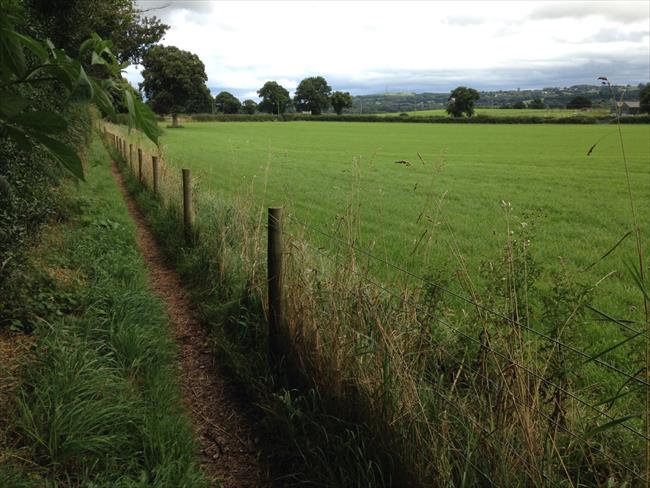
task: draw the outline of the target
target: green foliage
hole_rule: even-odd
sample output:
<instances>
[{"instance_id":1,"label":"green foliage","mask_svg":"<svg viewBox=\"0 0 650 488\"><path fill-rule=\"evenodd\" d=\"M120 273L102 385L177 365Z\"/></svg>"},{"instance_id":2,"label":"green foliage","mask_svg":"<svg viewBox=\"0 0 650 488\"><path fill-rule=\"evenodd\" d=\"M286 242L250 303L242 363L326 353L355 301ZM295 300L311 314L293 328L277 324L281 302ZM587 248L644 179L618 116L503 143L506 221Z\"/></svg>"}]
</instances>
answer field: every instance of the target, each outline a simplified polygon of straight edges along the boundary
<instances>
[{"instance_id":1,"label":"green foliage","mask_svg":"<svg viewBox=\"0 0 650 488\"><path fill-rule=\"evenodd\" d=\"M185 113L189 114L211 112L213 108L214 101L209 89L206 85L202 85L197 90L193 97L188 102L185 108Z\"/></svg>"},{"instance_id":2,"label":"green foliage","mask_svg":"<svg viewBox=\"0 0 650 488\"><path fill-rule=\"evenodd\" d=\"M539 98L535 98L529 103L528 104L528 108L538 110L546 108L546 104L544 103L543 99Z\"/></svg>"},{"instance_id":3,"label":"green foliage","mask_svg":"<svg viewBox=\"0 0 650 488\"><path fill-rule=\"evenodd\" d=\"M567 105L567 109L578 109L591 108L592 104L591 100L583 96L577 96L572 99Z\"/></svg>"},{"instance_id":4,"label":"green foliage","mask_svg":"<svg viewBox=\"0 0 650 488\"><path fill-rule=\"evenodd\" d=\"M220 113L231 114L237 114L240 110L242 106L241 102L233 95L230 93L225 91L221 91L215 98L215 107L216 111ZM253 105L253 113L255 109Z\"/></svg>"},{"instance_id":5,"label":"green foliage","mask_svg":"<svg viewBox=\"0 0 650 488\"><path fill-rule=\"evenodd\" d=\"M519 102L515 102L512 106L513 109L524 109L528 108L528 106L525 102L521 101L517 101Z\"/></svg>"},{"instance_id":6,"label":"green foliage","mask_svg":"<svg viewBox=\"0 0 650 488\"><path fill-rule=\"evenodd\" d=\"M248 99L243 102L242 111L247 114L249 115L253 115L256 111L258 106L256 102L252 100Z\"/></svg>"},{"instance_id":7,"label":"green foliage","mask_svg":"<svg viewBox=\"0 0 650 488\"><path fill-rule=\"evenodd\" d=\"M289 96L289 92L275 81L267 81L261 89L257 93L262 99L257 108L259 111L277 115L284 114L291 101Z\"/></svg>"},{"instance_id":8,"label":"green foliage","mask_svg":"<svg viewBox=\"0 0 650 488\"><path fill-rule=\"evenodd\" d=\"M331 100L331 104L337 115L342 115L343 109L352 107L352 98L349 92L335 91L337 92L332 93Z\"/></svg>"},{"instance_id":9,"label":"green foliage","mask_svg":"<svg viewBox=\"0 0 650 488\"><path fill-rule=\"evenodd\" d=\"M88 74L79 61L70 57L62 50L57 48L49 41L43 43L17 32L14 24L19 18L3 5L0 15L0 88L2 99L0 106L0 138L5 137L12 139L22 151L30 151L36 143L46 150L50 156L79 179L83 179L82 163L75 150L58 139L57 134L67 129L67 121L59 114L52 111L39 111L34 109L34 100L25 95L24 90L36 87L43 83L56 83L72 99L89 101L95 104L106 114L114 114L115 110L109 94L113 93L126 99L131 98L128 104L132 124L142 129L154 142L158 136L152 113L146 109L140 101L133 99L124 84L120 85L111 78L117 76L121 68L109 48L109 43L95 34L81 45L79 52L80 59L89 55L91 66L109 78L96 78ZM36 61L28 65L26 50Z\"/></svg>"},{"instance_id":10,"label":"green foliage","mask_svg":"<svg viewBox=\"0 0 650 488\"><path fill-rule=\"evenodd\" d=\"M443 115L420 115L416 112L408 113L409 117L405 117L398 115L376 115L342 114L341 116L333 114L325 114L318 116L309 115L298 113L286 113L279 117L273 114L255 113L251 115L245 113L235 114L215 114L207 113L190 115L191 120L199 122L219 121L228 122L281 121L291 122L296 121L325 122L399 123L424 124L467 124L476 125L481 124L498 125L503 124L590 125L601 123L615 123L616 119L611 114L605 115L597 115L586 113L559 116L554 113L548 116L544 114L536 115L529 110L495 109L500 111L494 117L483 112L470 118L465 117L455 118ZM621 124L650 124L650 117L646 115L621 118Z\"/></svg>"},{"instance_id":11,"label":"green foliage","mask_svg":"<svg viewBox=\"0 0 650 488\"><path fill-rule=\"evenodd\" d=\"M640 104L639 113L650 113L650 83L648 83L641 89L640 96Z\"/></svg>"},{"instance_id":12,"label":"green foliage","mask_svg":"<svg viewBox=\"0 0 650 488\"><path fill-rule=\"evenodd\" d=\"M310 111L312 115L319 115L330 106L330 97L332 89L322 76L304 78L298 86L296 90L293 102L297 111Z\"/></svg>"},{"instance_id":13,"label":"green foliage","mask_svg":"<svg viewBox=\"0 0 650 488\"><path fill-rule=\"evenodd\" d=\"M207 101L206 92L209 96L209 91L206 86L207 77L204 64L197 55L173 46L166 46L156 45L149 49L143 57L142 62L143 69L142 73L143 81L140 86L147 98L147 102L156 113L172 113L176 122L176 114L190 112L197 106L193 104L197 99Z\"/></svg>"},{"instance_id":14,"label":"green foliage","mask_svg":"<svg viewBox=\"0 0 650 488\"><path fill-rule=\"evenodd\" d=\"M35 302L42 299L44 305L33 311L31 326L35 327L33 353L25 357L19 390L15 393L8 418L12 426L10 443L2 446L3 451L13 453L5 458L12 469L0 469L0 486L21 486L30 480L38 480L37 486L206 486L194 457L195 447L175 379L176 369L174 344L170 339L164 307L148 288L147 273L136 242L133 224L122 198L111 177L108 156L96 142L92 148L87 184L75 191L77 211L64 226L53 226L44 233L45 244L33 252L37 274L30 279Z\"/></svg>"},{"instance_id":15,"label":"green foliage","mask_svg":"<svg viewBox=\"0 0 650 488\"><path fill-rule=\"evenodd\" d=\"M474 113L474 105L476 101L480 99L479 93L474 89L461 86L453 90L448 98L449 102L447 108L447 112L454 117L461 117L464 113L470 118Z\"/></svg>"},{"instance_id":16,"label":"green foliage","mask_svg":"<svg viewBox=\"0 0 650 488\"><path fill-rule=\"evenodd\" d=\"M104 0L100 2L92 0L29 0L25 2L30 20L29 28L34 37L51 39L53 43L68 53L76 53L84 41L96 33L102 38L111 39L113 48L120 62L128 62L139 64L145 51L161 39L169 27L153 16L143 15L137 8L134 0Z\"/></svg>"}]
</instances>

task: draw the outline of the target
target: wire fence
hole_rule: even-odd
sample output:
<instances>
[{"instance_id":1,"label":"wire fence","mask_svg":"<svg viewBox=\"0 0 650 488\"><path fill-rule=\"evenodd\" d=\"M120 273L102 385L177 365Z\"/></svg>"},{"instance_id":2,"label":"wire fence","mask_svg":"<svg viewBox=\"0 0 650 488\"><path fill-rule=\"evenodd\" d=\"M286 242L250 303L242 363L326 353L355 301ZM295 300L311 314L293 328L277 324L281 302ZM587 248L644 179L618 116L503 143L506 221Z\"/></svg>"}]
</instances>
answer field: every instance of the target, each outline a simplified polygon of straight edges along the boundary
<instances>
[{"instance_id":1,"label":"wire fence","mask_svg":"<svg viewBox=\"0 0 650 488\"><path fill-rule=\"evenodd\" d=\"M574 468L565 466L563 458L554 441L554 432L563 432L575 444L584 444L590 456L596 453L626 474L628 479L639 485L648 486L648 471L650 467L647 448L643 462L631 463L614 455L599 443L587 443L589 437L620 429L647 446L650 441L647 431L643 432L633 424L648 418L648 403L643 404L646 411L615 415L607 411L617 399L631 393L641 392L650 388L645 367L633 373L606 360L607 355L625 344L643 339L647 331L638 329L624 322L605 315L606 319L615 321L631 335L595 354L591 354L573 344L487 305L474 296L470 297L441 283L420 275L373 253L351 240L323 230L289 214L286 219L298 232L280 231L289 239L300 239L317 255L328 261L335 268L340 265L337 252L343 251L349 258L360 255L375 263L472 307L479 316L497 319L511 325L513 330L524 331L536 340L580 361L582 365L591 364L623 381L615 395L604 402L591 400L578 392L574 385L547 377L544 369L525 361L510 350L499 347L485 337L454 323L422 301L400 291L374 277L369 266L365 269L353 266L346 270L358 280L372 287L390 299L417 313L419 321L437 323L457 339L461 339L492 358L497 367L498 374L496 378L468 362L463 362L464 369L483 382L484 387L495 392L505 390L509 399L523 412L534 415L548 426L547 438L553 437L551 444L566 479L573 486ZM516 394L508 391L509 383L502 379L512 367L520 371L528 384L533 380L556 394L568 399L602 420L592 432L574 431L557 411L558 405L547 408L538 400L534 401L529 395ZM459 417L474 425L485 439L491 439L495 434L496 426L483 423L479 414L473 414L460 403L460 398L446 394L434 379L426 382L433 394L457 413ZM505 438L498 439L530 474L531 479L540 479L542 484L561 486L554 474L545 471L545 467L531 462L516 444ZM117 148L129 167L141 180L147 176L143 172L141 160L139 171L134 165L131 146L127 145L119 132L108 132L104 127L105 138ZM479 466L460 448L455 451L489 486L498 486L488 473ZM426 335L429 347L453 362L459 360L455 352L447 349L444 343ZM337 249L314 245L311 239L304 239L305 232L334 245ZM431 432L446 442L447 437L439 430L431 427ZM587 392L599 386L587 384L583 389ZM159 191L159 184L153 181L151 185ZM158 169L149 174L154 179ZM191 200L186 194L183 201ZM154 160L154 166L162 163Z\"/></svg>"}]
</instances>

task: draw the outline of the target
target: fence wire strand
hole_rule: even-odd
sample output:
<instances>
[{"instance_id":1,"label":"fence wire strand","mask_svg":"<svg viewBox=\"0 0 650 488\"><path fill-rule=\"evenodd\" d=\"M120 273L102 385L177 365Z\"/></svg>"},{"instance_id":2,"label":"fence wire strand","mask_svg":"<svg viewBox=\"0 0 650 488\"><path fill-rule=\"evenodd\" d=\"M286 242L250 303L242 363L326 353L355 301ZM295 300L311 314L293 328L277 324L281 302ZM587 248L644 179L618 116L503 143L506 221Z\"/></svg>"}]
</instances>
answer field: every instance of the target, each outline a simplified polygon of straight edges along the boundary
<instances>
[{"instance_id":1,"label":"fence wire strand","mask_svg":"<svg viewBox=\"0 0 650 488\"><path fill-rule=\"evenodd\" d=\"M562 392L584 406L613 421L617 419L602 411L565 389L513 360L501 352L487 346L471 336L464 333L445 320L435 316L429 311L398 294L356 270L350 270L357 276L390 296L423 312L425 317L431 318L441 323L454 332L486 349L511 364L534 376L538 379ZM537 408L520 400L514 394L509 397L521 406L536 413L574 439L580 441L581 435L568 429L555 419ZM622 468L640 481L647 482L648 480L633 469L608 454L599 446L596 450L611 462ZM650 440L646 435L623 423L618 424L633 434L646 440ZM322 256L334 264L339 265L334 259L322 250L315 246L310 246ZM470 371L490 383L495 382L477 370L467 366ZM436 350L442 351L450 357L452 356L443 347Z\"/></svg>"},{"instance_id":2,"label":"fence wire strand","mask_svg":"<svg viewBox=\"0 0 650 488\"><path fill-rule=\"evenodd\" d=\"M485 312L506 320L512 324L525 330L556 345L564 348L583 358L620 375L627 379L649 387L650 383L646 381L596 357L591 356L583 351L569 344L564 343L514 319L500 312L491 309L473 300L451 290L437 283L430 281L423 277L375 255L341 238L322 231L299 220L290 215L289 218L311 232L319 234L331 240L341 243L353 250L424 283L434 287L479 309ZM639 335L644 334L639 331Z\"/></svg>"}]
</instances>

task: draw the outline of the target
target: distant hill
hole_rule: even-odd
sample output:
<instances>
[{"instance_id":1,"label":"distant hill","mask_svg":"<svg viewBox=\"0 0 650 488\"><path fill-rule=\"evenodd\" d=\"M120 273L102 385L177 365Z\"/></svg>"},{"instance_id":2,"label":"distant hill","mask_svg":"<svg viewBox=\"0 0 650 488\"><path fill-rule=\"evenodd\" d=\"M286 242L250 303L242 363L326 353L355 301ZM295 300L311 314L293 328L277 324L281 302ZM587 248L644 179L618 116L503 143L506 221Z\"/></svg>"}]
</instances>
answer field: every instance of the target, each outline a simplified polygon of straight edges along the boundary
<instances>
[{"instance_id":1,"label":"distant hill","mask_svg":"<svg viewBox=\"0 0 650 488\"><path fill-rule=\"evenodd\" d=\"M551 87L533 90L527 89L488 91L480 91L480 100L476 103L476 107L491 108L508 108L517 102L528 102L536 98L542 99L548 108L564 108L569 101L577 96L583 96L591 100L594 107L609 107L611 103L611 96L609 90L606 86L594 85L577 85L569 87ZM370 95L363 95L354 97L350 113L365 113L410 112L418 110L427 110L445 108L450 93L427 93L393 92ZM640 89L643 85L635 86L614 86L613 91L618 100L624 91L626 100L638 100Z\"/></svg>"}]
</instances>

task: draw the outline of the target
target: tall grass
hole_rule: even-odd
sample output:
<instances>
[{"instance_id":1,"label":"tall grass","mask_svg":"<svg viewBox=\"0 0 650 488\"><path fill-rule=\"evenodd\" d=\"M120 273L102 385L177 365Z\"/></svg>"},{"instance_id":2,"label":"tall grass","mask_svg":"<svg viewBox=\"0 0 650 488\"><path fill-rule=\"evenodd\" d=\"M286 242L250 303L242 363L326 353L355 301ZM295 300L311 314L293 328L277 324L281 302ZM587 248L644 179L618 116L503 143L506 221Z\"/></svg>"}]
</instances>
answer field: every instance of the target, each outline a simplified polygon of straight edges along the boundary
<instances>
[{"instance_id":1,"label":"tall grass","mask_svg":"<svg viewBox=\"0 0 650 488\"><path fill-rule=\"evenodd\" d=\"M190 286L205 319L212 329L216 349L263 407L270 432L296 443L294 451L277 451L277 456L293 457L291 480L330 486L614 486L637 485L642 475L644 440L640 435L644 388L591 360L587 361L572 349L596 283L582 284L567 272L556 273L551 294L542 294L535 285L540 269L530 249L530 228L521 224L505 201L503 252L483 265L484 290L477 287L442 212L424 219L422 226L447 225L452 236L449 245L457 262L456 276L430 276L422 282L398 273L391 283L376 281L366 251L356 247L359 225L353 180L348 210L335 237L344 244L323 249L310 244L309 228L289 217L285 223L285 256L286 320L284 332L284 362L271 365L265 348L266 274L264 209L254 208L252 193L229 201L196 183L197 219L193 243L186 245L180 223L179 183L171 172L162 183L163 201L152 197L145 186L130 178L130 188L151 221L154 230ZM463 303L447 295L441 282L457 279L469 301ZM638 362L641 352L638 341L626 344L630 363ZM535 333L540 322L545 340Z\"/></svg>"},{"instance_id":2,"label":"tall grass","mask_svg":"<svg viewBox=\"0 0 650 488\"><path fill-rule=\"evenodd\" d=\"M175 348L167 329L167 318L160 300L148 289L146 268L136 244L133 224L110 174L109 158L97 140L92 147L86 183L72 192L78 211L69 221L48 229L43 236L44 243L33 252L34 265L57 277L55 286L42 292L53 304L51 314L42 317L35 323L33 352L24 358L18 388L13 395L13 414L9 416L9 433L3 451L8 462L0 469L0 486L207 486L196 463L194 441L175 379ZM63 312L58 303L62 295L73 301L73 309Z\"/></svg>"}]
</instances>

